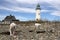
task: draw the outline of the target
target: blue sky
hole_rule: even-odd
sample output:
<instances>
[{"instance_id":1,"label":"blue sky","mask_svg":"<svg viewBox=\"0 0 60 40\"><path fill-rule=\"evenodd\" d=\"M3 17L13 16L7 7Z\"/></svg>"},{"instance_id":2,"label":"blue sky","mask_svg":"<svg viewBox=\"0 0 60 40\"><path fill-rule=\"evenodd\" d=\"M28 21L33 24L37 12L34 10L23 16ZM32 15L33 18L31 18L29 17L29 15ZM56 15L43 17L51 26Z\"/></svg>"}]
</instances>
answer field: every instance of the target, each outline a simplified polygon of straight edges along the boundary
<instances>
[{"instance_id":1,"label":"blue sky","mask_svg":"<svg viewBox=\"0 0 60 40\"><path fill-rule=\"evenodd\" d=\"M15 16L17 20L18 19L22 21L33 20L35 20L35 15L36 11L35 13L36 10L35 9L37 4L39 3L40 4L41 12L40 14L42 15L40 15L42 20L51 20L49 21L56 20L60 20L60 0L0 0L0 20L2 20L7 16L11 14Z\"/></svg>"}]
</instances>

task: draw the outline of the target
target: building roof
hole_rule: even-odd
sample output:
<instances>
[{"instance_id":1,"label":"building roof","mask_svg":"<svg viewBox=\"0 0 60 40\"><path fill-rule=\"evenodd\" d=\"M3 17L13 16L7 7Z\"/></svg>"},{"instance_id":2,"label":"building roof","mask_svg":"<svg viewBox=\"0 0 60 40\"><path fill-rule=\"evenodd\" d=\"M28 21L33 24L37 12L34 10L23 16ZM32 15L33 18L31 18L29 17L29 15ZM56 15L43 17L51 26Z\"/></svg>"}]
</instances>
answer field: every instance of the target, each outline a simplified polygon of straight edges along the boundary
<instances>
[{"instance_id":1,"label":"building roof","mask_svg":"<svg viewBox=\"0 0 60 40\"><path fill-rule=\"evenodd\" d=\"M7 15L3 21L14 21L18 20L14 17L16 16L9 15L8 17Z\"/></svg>"}]
</instances>

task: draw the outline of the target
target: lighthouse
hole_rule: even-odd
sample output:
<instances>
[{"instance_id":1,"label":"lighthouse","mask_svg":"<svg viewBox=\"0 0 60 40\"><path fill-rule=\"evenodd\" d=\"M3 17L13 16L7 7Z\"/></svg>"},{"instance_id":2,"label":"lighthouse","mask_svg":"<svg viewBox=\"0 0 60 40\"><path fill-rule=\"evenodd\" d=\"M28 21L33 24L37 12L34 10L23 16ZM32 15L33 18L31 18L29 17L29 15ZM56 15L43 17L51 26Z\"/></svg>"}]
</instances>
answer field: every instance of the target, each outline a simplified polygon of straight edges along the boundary
<instances>
[{"instance_id":1,"label":"lighthouse","mask_svg":"<svg viewBox=\"0 0 60 40\"><path fill-rule=\"evenodd\" d=\"M40 21L40 9L41 11L40 6L41 5L37 4L36 9L36 18L35 19L37 22Z\"/></svg>"},{"instance_id":2,"label":"lighthouse","mask_svg":"<svg viewBox=\"0 0 60 40\"><path fill-rule=\"evenodd\" d=\"M40 31L41 27L40 20L40 13L41 11L40 6L41 5L37 4L36 9L36 18L35 19L36 23L35 24L36 30Z\"/></svg>"}]
</instances>

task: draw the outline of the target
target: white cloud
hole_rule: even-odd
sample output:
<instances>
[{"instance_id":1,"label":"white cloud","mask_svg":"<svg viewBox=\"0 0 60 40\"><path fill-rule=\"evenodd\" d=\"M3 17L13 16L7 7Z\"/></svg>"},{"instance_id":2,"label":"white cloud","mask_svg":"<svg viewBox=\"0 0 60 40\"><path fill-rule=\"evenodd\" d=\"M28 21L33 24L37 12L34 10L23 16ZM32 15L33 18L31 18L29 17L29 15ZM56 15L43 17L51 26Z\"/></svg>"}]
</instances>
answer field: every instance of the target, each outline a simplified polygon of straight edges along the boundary
<instances>
[{"instance_id":1,"label":"white cloud","mask_svg":"<svg viewBox=\"0 0 60 40\"><path fill-rule=\"evenodd\" d=\"M17 2L24 3L35 4L37 3L37 0L16 0Z\"/></svg>"},{"instance_id":2,"label":"white cloud","mask_svg":"<svg viewBox=\"0 0 60 40\"><path fill-rule=\"evenodd\" d=\"M55 11L51 13L51 15L58 16L60 16L60 11Z\"/></svg>"},{"instance_id":3,"label":"white cloud","mask_svg":"<svg viewBox=\"0 0 60 40\"><path fill-rule=\"evenodd\" d=\"M7 2L14 3L26 3L31 4L35 4L39 1L35 0L6 0Z\"/></svg>"},{"instance_id":4,"label":"white cloud","mask_svg":"<svg viewBox=\"0 0 60 40\"><path fill-rule=\"evenodd\" d=\"M41 12L49 12L53 10L51 10L41 10Z\"/></svg>"},{"instance_id":5,"label":"white cloud","mask_svg":"<svg viewBox=\"0 0 60 40\"><path fill-rule=\"evenodd\" d=\"M7 7L0 6L0 9L12 11L17 12L22 12L20 11L24 12L33 13L35 13L35 9L28 8L24 8L16 7L7 8Z\"/></svg>"},{"instance_id":6,"label":"white cloud","mask_svg":"<svg viewBox=\"0 0 60 40\"><path fill-rule=\"evenodd\" d=\"M1 15L0 13L0 20L3 20L5 17L5 15Z\"/></svg>"},{"instance_id":7,"label":"white cloud","mask_svg":"<svg viewBox=\"0 0 60 40\"><path fill-rule=\"evenodd\" d=\"M28 18L21 16L17 16L15 17L21 21L27 21L28 19Z\"/></svg>"},{"instance_id":8,"label":"white cloud","mask_svg":"<svg viewBox=\"0 0 60 40\"><path fill-rule=\"evenodd\" d=\"M51 1L47 0L49 1L46 0L47 4L48 3L54 8L58 10L60 10L60 0L49 0Z\"/></svg>"},{"instance_id":9,"label":"white cloud","mask_svg":"<svg viewBox=\"0 0 60 40\"><path fill-rule=\"evenodd\" d=\"M32 5L32 4L35 4L36 5L39 2L39 3L44 3L46 5L45 3L47 3L50 4L51 6L57 9L60 10L60 0L5 0L7 1L18 5L18 3L22 3L23 6L26 2L27 4L31 4ZM44 3L44 2L46 2ZM28 5L27 5L28 6ZM48 5L47 6L48 6Z\"/></svg>"},{"instance_id":10,"label":"white cloud","mask_svg":"<svg viewBox=\"0 0 60 40\"><path fill-rule=\"evenodd\" d=\"M46 4L44 2L51 4L53 7L59 6L60 4L60 0L6 0L7 2L16 3L14 4L22 3L24 5L23 3L32 4L42 3Z\"/></svg>"},{"instance_id":11,"label":"white cloud","mask_svg":"<svg viewBox=\"0 0 60 40\"><path fill-rule=\"evenodd\" d=\"M0 6L0 9L11 11L16 12L22 12L20 11L30 13L35 13L37 11L34 9L29 8L25 8L15 7L11 7L11 8ZM49 12L49 10L41 10L41 12Z\"/></svg>"},{"instance_id":12,"label":"white cloud","mask_svg":"<svg viewBox=\"0 0 60 40\"><path fill-rule=\"evenodd\" d=\"M33 5L31 4L37 4L39 2L40 3L44 3L45 2L51 5L53 9L54 8L58 10L60 10L60 0L5 0L8 2L15 4L22 3L23 6L24 4L25 3ZM31 13L35 13L35 9L28 8L16 7L9 8L7 7L0 7L0 9L10 10L11 11L15 11L16 13L16 11L20 12L21 11ZM51 14L56 16L56 15L60 14L59 12L56 12L54 10ZM51 10L41 10L41 12L49 12ZM29 6L28 4L27 6ZM46 4L45 3L45 5L46 5ZM48 5L47 4L47 6L48 6ZM47 9L47 8L46 7L46 9Z\"/></svg>"},{"instance_id":13,"label":"white cloud","mask_svg":"<svg viewBox=\"0 0 60 40\"><path fill-rule=\"evenodd\" d=\"M50 12L52 13L49 14L56 16L60 16L60 0L40 0L41 3L45 2L49 4L51 5L49 6L53 6L51 7L57 9L55 10L51 9L54 10ZM50 11L49 9L48 11ZM47 4L47 6L48 6L48 5Z\"/></svg>"},{"instance_id":14,"label":"white cloud","mask_svg":"<svg viewBox=\"0 0 60 40\"><path fill-rule=\"evenodd\" d=\"M17 11L18 10L14 10L6 7L0 6L0 9L7 10L13 11Z\"/></svg>"}]
</instances>

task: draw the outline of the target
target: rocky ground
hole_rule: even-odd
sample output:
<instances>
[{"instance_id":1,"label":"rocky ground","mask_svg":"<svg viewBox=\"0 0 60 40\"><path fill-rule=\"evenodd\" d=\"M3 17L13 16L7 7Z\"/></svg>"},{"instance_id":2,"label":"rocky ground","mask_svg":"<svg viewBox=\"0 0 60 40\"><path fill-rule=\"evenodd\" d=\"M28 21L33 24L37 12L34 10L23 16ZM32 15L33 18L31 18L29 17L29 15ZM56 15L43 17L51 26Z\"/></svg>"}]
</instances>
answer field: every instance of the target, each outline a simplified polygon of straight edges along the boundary
<instances>
[{"instance_id":1,"label":"rocky ground","mask_svg":"<svg viewBox=\"0 0 60 40\"><path fill-rule=\"evenodd\" d=\"M9 35L9 27L3 26L4 27L0 27L0 40L60 40L60 23L41 23L41 26L37 27L33 24L34 25L28 25L30 26L25 25L27 26L23 25L18 25L18 27L16 29L16 38L13 37Z\"/></svg>"}]
</instances>

